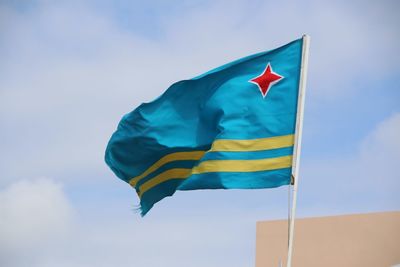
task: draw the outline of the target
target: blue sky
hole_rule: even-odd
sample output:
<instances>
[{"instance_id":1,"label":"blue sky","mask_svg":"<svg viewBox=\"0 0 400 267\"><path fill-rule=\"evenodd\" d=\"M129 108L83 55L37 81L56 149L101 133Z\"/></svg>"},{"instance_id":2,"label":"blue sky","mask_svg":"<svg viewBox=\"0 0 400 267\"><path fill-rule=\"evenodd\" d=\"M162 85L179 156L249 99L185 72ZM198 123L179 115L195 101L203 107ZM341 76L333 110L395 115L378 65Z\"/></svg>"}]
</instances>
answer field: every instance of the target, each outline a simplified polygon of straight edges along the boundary
<instances>
[{"instance_id":1,"label":"blue sky","mask_svg":"<svg viewBox=\"0 0 400 267\"><path fill-rule=\"evenodd\" d=\"M300 1L141 1L41 1L0 1L0 8L0 191L0 266L186 266L254 266L255 240L255 221L285 218L287 214L287 189L180 192L156 205L144 219L135 210L138 200L134 190L114 176L103 161L104 149L121 116L142 103L150 101L159 95L173 82L192 77L237 58L279 46L308 33L311 37L310 63L305 112L303 146L298 206L298 217L396 210L400 210L400 176L397 165L400 161L400 59L399 4L395 1Z\"/></svg>"}]
</instances>

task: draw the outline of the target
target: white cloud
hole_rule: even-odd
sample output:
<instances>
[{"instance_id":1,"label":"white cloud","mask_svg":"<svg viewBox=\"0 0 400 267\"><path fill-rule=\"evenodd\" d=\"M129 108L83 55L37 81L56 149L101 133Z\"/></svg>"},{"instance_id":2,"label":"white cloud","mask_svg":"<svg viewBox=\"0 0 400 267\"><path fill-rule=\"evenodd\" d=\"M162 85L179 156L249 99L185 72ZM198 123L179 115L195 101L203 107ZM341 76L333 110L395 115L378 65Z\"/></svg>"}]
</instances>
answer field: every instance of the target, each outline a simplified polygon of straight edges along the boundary
<instances>
[{"instance_id":1,"label":"white cloud","mask_svg":"<svg viewBox=\"0 0 400 267\"><path fill-rule=\"evenodd\" d=\"M373 132L363 141L361 149L364 157L373 156L374 158L379 157L384 157L388 160L392 159L396 160L396 159L400 158L400 141L399 137L400 133L400 113L394 113L379 124Z\"/></svg>"},{"instance_id":2,"label":"white cloud","mask_svg":"<svg viewBox=\"0 0 400 267\"><path fill-rule=\"evenodd\" d=\"M190 216L164 217L150 216L143 219L128 210L116 217L110 217L110 211L103 213L96 211L84 212L77 207L72 207L61 186L48 179L39 179L32 181L20 181L0 190L0 265L12 267L27 266L38 267L49 266L66 266L70 267L89 266L135 266L139 267L156 266L173 266L198 267L206 265L212 267L220 266L226 263L225 255L230 253L232 261L229 265L234 267L253 265L253 257L249 258L242 256L252 254L255 242L254 238L255 224L254 214L240 212L241 217L231 213L212 213L207 216Z\"/></svg>"},{"instance_id":3,"label":"white cloud","mask_svg":"<svg viewBox=\"0 0 400 267\"><path fill-rule=\"evenodd\" d=\"M400 161L400 129L400 113L394 113L376 126L374 130L369 133L360 144L359 149L351 154L343 154L339 157L333 157L316 160L305 160L303 165L301 187L305 189L299 196L304 199L304 209L308 215L325 214L334 213L391 210L395 210L399 209L400 197L398 193L400 186L400 174L398 170L398 164Z\"/></svg>"},{"instance_id":4,"label":"white cloud","mask_svg":"<svg viewBox=\"0 0 400 267\"><path fill-rule=\"evenodd\" d=\"M225 222L226 217L207 221L206 218L187 218L182 217L171 220L161 219L157 221L147 220L140 222L131 218L131 221L119 218L115 220L109 219L99 222L92 222L80 225L79 234L70 242L78 245L68 251L71 257L62 256L54 259L53 266L63 262L70 266L88 265L93 266L144 266L188 266L192 267L209 266L222 266L226 261L223 253L237 254L231 258L237 262L232 261L229 266L242 266L251 263L253 259L241 257L240 250L245 253L253 247L254 238L249 238L249 231L235 231L240 224L244 225L243 219L228 226ZM237 240L244 240L237 244ZM80 251L85 251L84 255Z\"/></svg>"},{"instance_id":5,"label":"white cloud","mask_svg":"<svg viewBox=\"0 0 400 267\"><path fill-rule=\"evenodd\" d=\"M366 137L361 146L360 159L363 169L363 183L368 183L372 187L376 186L377 188L381 187L385 189L390 189L390 191L400 188L400 178L399 167L398 165L400 161L400 113L394 113L389 117L378 125L374 131L370 135ZM400 197L396 199L400 201Z\"/></svg>"},{"instance_id":6,"label":"white cloud","mask_svg":"<svg viewBox=\"0 0 400 267\"><path fill-rule=\"evenodd\" d=\"M46 254L45 250L52 246L57 244L56 239L65 238L71 228L72 210L59 185L48 179L39 179L34 181L23 180L15 183L0 191L0 265L5 266L18 266L27 264L36 260Z\"/></svg>"}]
</instances>

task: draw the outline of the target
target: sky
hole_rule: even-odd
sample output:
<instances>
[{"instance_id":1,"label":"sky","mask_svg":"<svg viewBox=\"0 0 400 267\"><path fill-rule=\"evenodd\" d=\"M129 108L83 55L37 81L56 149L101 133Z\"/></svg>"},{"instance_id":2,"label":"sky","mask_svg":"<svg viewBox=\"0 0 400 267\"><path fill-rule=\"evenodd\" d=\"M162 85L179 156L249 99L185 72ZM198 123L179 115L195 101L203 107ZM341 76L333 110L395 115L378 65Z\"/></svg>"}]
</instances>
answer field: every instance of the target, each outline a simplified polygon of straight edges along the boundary
<instances>
[{"instance_id":1,"label":"sky","mask_svg":"<svg viewBox=\"0 0 400 267\"><path fill-rule=\"evenodd\" d=\"M400 210L400 175L398 168L400 157L400 60L399 2L395 1L263 1L251 0L181 1L31 0L0 0L0 266L30 266L84 266L187 267L254 266L256 221L288 218L288 187L260 190L206 190L180 192L160 202L142 219L137 211L139 200L132 188L112 174L103 160L105 147L121 117L143 102L152 101L174 82L192 77L236 59L283 45L308 33L311 38L307 93L306 98L297 215L303 217Z\"/></svg>"}]
</instances>

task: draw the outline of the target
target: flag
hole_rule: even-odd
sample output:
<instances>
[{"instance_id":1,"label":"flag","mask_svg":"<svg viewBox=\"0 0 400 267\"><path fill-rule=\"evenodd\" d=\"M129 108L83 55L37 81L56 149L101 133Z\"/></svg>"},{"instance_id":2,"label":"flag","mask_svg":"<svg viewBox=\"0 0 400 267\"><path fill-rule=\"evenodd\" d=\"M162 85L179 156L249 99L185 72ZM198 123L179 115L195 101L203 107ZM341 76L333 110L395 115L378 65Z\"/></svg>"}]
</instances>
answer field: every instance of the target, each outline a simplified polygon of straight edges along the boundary
<instances>
[{"instance_id":1,"label":"flag","mask_svg":"<svg viewBox=\"0 0 400 267\"><path fill-rule=\"evenodd\" d=\"M299 39L279 48L245 57L212 70L195 78L176 82L171 86L157 99L149 103L144 103L123 117L107 146L104 160L117 176L135 188L140 200L141 215L145 215L157 202L166 197L173 195L176 190L217 189L250 189L279 187L290 183L300 75L303 40Z\"/></svg>"}]
</instances>

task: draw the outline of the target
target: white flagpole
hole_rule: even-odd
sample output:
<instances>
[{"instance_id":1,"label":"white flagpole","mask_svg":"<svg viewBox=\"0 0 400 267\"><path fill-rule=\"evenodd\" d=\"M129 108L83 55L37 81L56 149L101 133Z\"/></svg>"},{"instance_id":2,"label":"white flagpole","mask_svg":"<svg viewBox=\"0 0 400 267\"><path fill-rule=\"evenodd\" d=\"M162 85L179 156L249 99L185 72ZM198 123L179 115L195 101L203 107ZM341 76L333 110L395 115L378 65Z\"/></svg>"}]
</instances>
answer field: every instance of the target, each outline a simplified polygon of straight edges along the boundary
<instances>
[{"instance_id":1,"label":"white flagpole","mask_svg":"<svg viewBox=\"0 0 400 267\"><path fill-rule=\"evenodd\" d=\"M292 263L294 232L295 217L297 198L297 194L299 179L299 167L300 159L301 145L303 122L304 106L305 94L306 82L308 63L308 59L310 39L309 35L303 35L302 55L299 86L298 104L297 111L296 123L295 136L293 160L292 165L292 176L294 177L293 198L290 220L289 233L289 241L288 250L287 267L291 267Z\"/></svg>"}]
</instances>

